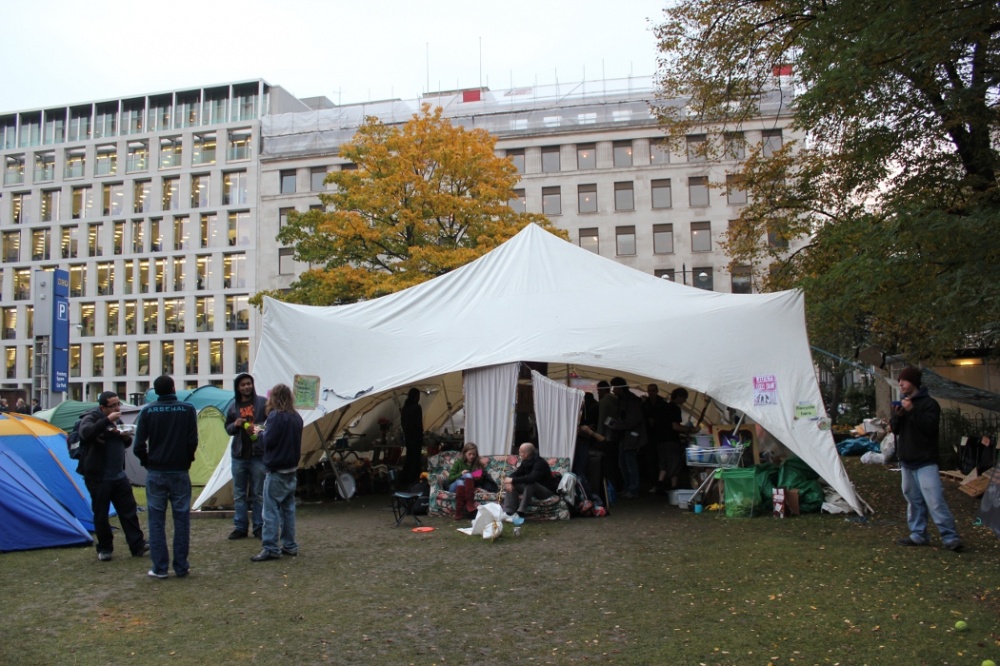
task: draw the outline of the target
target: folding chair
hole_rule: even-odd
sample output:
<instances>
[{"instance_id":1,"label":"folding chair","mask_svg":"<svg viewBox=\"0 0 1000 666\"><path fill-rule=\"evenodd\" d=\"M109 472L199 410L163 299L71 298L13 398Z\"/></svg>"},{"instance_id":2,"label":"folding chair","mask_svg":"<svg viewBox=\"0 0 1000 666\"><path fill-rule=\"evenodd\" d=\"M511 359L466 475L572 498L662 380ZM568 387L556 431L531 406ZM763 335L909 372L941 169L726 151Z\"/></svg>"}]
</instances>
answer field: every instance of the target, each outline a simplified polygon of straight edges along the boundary
<instances>
[{"instance_id":1,"label":"folding chair","mask_svg":"<svg viewBox=\"0 0 1000 666\"><path fill-rule=\"evenodd\" d=\"M418 516L413 513L414 509L421 495L415 493L395 492L392 497L392 508L395 520L394 528L399 526L406 516L411 516L416 522L418 526L422 524Z\"/></svg>"}]
</instances>

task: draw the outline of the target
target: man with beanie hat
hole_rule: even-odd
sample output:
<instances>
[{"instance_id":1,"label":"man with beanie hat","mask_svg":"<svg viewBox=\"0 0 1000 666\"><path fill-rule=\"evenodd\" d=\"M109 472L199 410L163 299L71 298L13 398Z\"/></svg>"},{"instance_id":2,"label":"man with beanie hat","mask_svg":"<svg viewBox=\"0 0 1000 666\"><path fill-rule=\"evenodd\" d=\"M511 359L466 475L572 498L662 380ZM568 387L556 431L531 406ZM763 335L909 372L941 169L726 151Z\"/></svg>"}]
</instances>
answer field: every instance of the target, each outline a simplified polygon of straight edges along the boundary
<instances>
[{"instance_id":1,"label":"man with beanie hat","mask_svg":"<svg viewBox=\"0 0 1000 666\"><path fill-rule=\"evenodd\" d=\"M896 439L896 451L902 474L902 491L907 502L907 519L910 535L897 540L898 546L927 546L930 540L927 530L928 514L938 528L944 547L957 552L963 547L957 531L954 518L944 499L939 473L939 434L940 406L922 386L922 371L909 365L897 375L901 401L893 406L890 424Z\"/></svg>"},{"instance_id":2,"label":"man with beanie hat","mask_svg":"<svg viewBox=\"0 0 1000 666\"><path fill-rule=\"evenodd\" d=\"M231 455L234 496L234 528L228 538L232 540L246 538L252 521L254 538L260 538L263 524L263 502L264 482L267 470L263 462L264 448L263 441L258 435L257 430L266 419L266 398L256 394L253 376L242 372L234 379L234 400L226 414L225 429L232 437ZM252 512L248 518L248 504L252 504Z\"/></svg>"},{"instance_id":3,"label":"man with beanie hat","mask_svg":"<svg viewBox=\"0 0 1000 666\"><path fill-rule=\"evenodd\" d=\"M147 471L146 485L149 540L152 569L147 573L151 578L167 579L170 560L165 531L166 509L169 500L173 519L173 567L177 578L188 576L190 568L189 561L191 486L189 472L198 444L197 411L191 403L178 400L173 378L164 374L153 381L157 400L144 406L138 419L134 448L136 456Z\"/></svg>"}]
</instances>

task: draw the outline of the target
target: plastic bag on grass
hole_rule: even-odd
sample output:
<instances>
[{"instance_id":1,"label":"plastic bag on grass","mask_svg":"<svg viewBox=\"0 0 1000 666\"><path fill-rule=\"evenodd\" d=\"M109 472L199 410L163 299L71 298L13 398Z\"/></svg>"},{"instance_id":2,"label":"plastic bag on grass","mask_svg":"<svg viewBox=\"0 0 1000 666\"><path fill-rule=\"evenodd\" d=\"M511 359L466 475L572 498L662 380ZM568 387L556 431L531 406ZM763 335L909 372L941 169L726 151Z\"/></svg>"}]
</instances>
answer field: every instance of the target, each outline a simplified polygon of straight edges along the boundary
<instances>
[{"instance_id":1,"label":"plastic bag on grass","mask_svg":"<svg viewBox=\"0 0 1000 666\"><path fill-rule=\"evenodd\" d=\"M734 468L721 470L721 477L724 482L724 494L725 516L730 517L752 517L756 507L759 503L759 493L756 482L755 470L751 468Z\"/></svg>"},{"instance_id":2,"label":"plastic bag on grass","mask_svg":"<svg viewBox=\"0 0 1000 666\"><path fill-rule=\"evenodd\" d=\"M495 502L490 502L479 506L471 527L457 529L467 535L482 535L485 540L495 540L500 537L503 531L503 523L506 519L506 515L501 505Z\"/></svg>"}]
</instances>

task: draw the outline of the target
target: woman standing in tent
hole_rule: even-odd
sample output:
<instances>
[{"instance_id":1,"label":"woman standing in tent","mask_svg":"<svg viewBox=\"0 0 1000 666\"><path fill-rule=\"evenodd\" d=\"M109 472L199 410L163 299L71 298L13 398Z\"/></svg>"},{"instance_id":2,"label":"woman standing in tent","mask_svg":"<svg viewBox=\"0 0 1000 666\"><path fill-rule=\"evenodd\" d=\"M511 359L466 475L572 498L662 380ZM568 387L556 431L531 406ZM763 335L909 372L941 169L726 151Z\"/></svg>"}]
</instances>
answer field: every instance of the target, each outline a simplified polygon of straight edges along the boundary
<instances>
[{"instance_id":1,"label":"woman standing in tent","mask_svg":"<svg viewBox=\"0 0 1000 666\"><path fill-rule=\"evenodd\" d=\"M400 475L400 480L404 487L413 483L418 479L422 466L423 432L424 434L422 410L419 404L420 390L413 386L409 391L401 411L401 424L405 446L405 460L403 469Z\"/></svg>"}]
</instances>

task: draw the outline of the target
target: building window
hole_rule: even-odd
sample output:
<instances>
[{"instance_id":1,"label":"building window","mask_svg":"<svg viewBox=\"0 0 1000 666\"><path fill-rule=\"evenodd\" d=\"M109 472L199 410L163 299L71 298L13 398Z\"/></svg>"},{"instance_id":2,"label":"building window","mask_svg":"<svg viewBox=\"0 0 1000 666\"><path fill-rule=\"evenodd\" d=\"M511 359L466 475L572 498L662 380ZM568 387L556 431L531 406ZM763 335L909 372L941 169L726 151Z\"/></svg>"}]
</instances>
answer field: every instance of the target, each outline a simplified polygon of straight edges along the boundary
<instances>
[{"instance_id":1,"label":"building window","mask_svg":"<svg viewBox=\"0 0 1000 666\"><path fill-rule=\"evenodd\" d=\"M691 222L691 242L692 252L708 252L712 250L710 222L705 221Z\"/></svg>"},{"instance_id":2,"label":"building window","mask_svg":"<svg viewBox=\"0 0 1000 666\"><path fill-rule=\"evenodd\" d=\"M561 190L559 186L552 187L542 187L542 212L546 215L561 215Z\"/></svg>"},{"instance_id":3,"label":"building window","mask_svg":"<svg viewBox=\"0 0 1000 666\"><path fill-rule=\"evenodd\" d=\"M114 263L99 263L97 266L97 285L98 295L109 295L113 294L114 276Z\"/></svg>"},{"instance_id":4,"label":"building window","mask_svg":"<svg viewBox=\"0 0 1000 666\"><path fill-rule=\"evenodd\" d=\"M132 100L125 100L122 104L122 133L127 135L132 134L138 134L143 132L145 127L145 106L144 97Z\"/></svg>"},{"instance_id":5,"label":"building window","mask_svg":"<svg viewBox=\"0 0 1000 666\"><path fill-rule=\"evenodd\" d=\"M7 263L15 263L20 261L20 231L3 232L2 240L3 250L3 260Z\"/></svg>"},{"instance_id":6,"label":"building window","mask_svg":"<svg viewBox=\"0 0 1000 666\"><path fill-rule=\"evenodd\" d=\"M14 280L15 300L28 300L31 295L31 269L16 269L14 272Z\"/></svg>"},{"instance_id":7,"label":"building window","mask_svg":"<svg viewBox=\"0 0 1000 666\"><path fill-rule=\"evenodd\" d=\"M710 265L705 267L696 267L692 269L692 285L698 288L710 291L714 290L713 275L713 269Z\"/></svg>"},{"instance_id":8,"label":"building window","mask_svg":"<svg viewBox=\"0 0 1000 666\"><path fill-rule=\"evenodd\" d=\"M560 146L546 146L541 149L542 165L542 172L547 173L559 172L561 170L560 155Z\"/></svg>"},{"instance_id":9,"label":"building window","mask_svg":"<svg viewBox=\"0 0 1000 666\"><path fill-rule=\"evenodd\" d=\"M140 141L131 141L127 144L126 167L126 173L146 172L148 165L148 154L149 152L148 141L144 140Z\"/></svg>"},{"instance_id":10,"label":"building window","mask_svg":"<svg viewBox=\"0 0 1000 666\"><path fill-rule=\"evenodd\" d=\"M727 198L728 205L742 205L747 203L747 192L741 188L742 181L738 176L730 174L726 176Z\"/></svg>"},{"instance_id":11,"label":"building window","mask_svg":"<svg viewBox=\"0 0 1000 666\"><path fill-rule=\"evenodd\" d=\"M283 194L296 193L296 170L282 170L280 173L280 193Z\"/></svg>"},{"instance_id":12,"label":"building window","mask_svg":"<svg viewBox=\"0 0 1000 666\"><path fill-rule=\"evenodd\" d=\"M632 166L633 162L632 155L632 141L615 141L613 144L613 162L615 167L627 167Z\"/></svg>"},{"instance_id":13,"label":"building window","mask_svg":"<svg viewBox=\"0 0 1000 666\"><path fill-rule=\"evenodd\" d=\"M32 195L29 191L24 193L17 193L12 196L12 220L14 224L30 224L35 221L33 213Z\"/></svg>"},{"instance_id":14,"label":"building window","mask_svg":"<svg viewBox=\"0 0 1000 666\"><path fill-rule=\"evenodd\" d=\"M672 200L671 179L658 179L651 181L651 196L653 209L668 209L672 207Z\"/></svg>"},{"instance_id":15,"label":"building window","mask_svg":"<svg viewBox=\"0 0 1000 666\"><path fill-rule=\"evenodd\" d=\"M191 176L191 190L190 195L191 197L190 208L204 208L210 206L210 176L207 174L197 174Z\"/></svg>"},{"instance_id":16,"label":"building window","mask_svg":"<svg viewBox=\"0 0 1000 666\"><path fill-rule=\"evenodd\" d=\"M768 243L771 248L786 248L789 246L788 239L784 237L781 233L773 229L768 229Z\"/></svg>"},{"instance_id":17,"label":"building window","mask_svg":"<svg viewBox=\"0 0 1000 666\"><path fill-rule=\"evenodd\" d=\"M88 225L88 256L93 257L99 257L103 255L102 232L103 223L93 223Z\"/></svg>"},{"instance_id":18,"label":"building window","mask_svg":"<svg viewBox=\"0 0 1000 666\"><path fill-rule=\"evenodd\" d=\"M197 297L195 301L196 309L196 330L199 332L209 332L214 330L214 297Z\"/></svg>"},{"instance_id":19,"label":"building window","mask_svg":"<svg viewBox=\"0 0 1000 666\"><path fill-rule=\"evenodd\" d=\"M226 331L249 330L249 308L247 296L230 296L225 298L226 320Z\"/></svg>"},{"instance_id":20,"label":"building window","mask_svg":"<svg viewBox=\"0 0 1000 666\"><path fill-rule=\"evenodd\" d=\"M781 128L775 130L766 130L762 131L762 153L765 158L769 158L773 156L783 148L783 137Z\"/></svg>"},{"instance_id":21,"label":"building window","mask_svg":"<svg viewBox=\"0 0 1000 666\"><path fill-rule=\"evenodd\" d=\"M152 126L153 131L160 131L167 130L172 128L172 116L173 108L171 95L167 94L149 98L149 121Z\"/></svg>"},{"instance_id":22,"label":"building window","mask_svg":"<svg viewBox=\"0 0 1000 666\"><path fill-rule=\"evenodd\" d=\"M78 265L73 265L69 267L70 279L70 297L82 297L86 292L86 284L87 266L83 264ZM91 318L91 326L93 325Z\"/></svg>"},{"instance_id":23,"label":"building window","mask_svg":"<svg viewBox=\"0 0 1000 666\"><path fill-rule=\"evenodd\" d=\"M163 250L163 239L161 231L161 226L162 218L150 218L149 222L151 246L150 248L152 252L159 252Z\"/></svg>"},{"instance_id":24,"label":"building window","mask_svg":"<svg viewBox=\"0 0 1000 666\"><path fill-rule=\"evenodd\" d=\"M206 90L204 94L205 99L202 120L203 125L222 123L227 121L227 109L229 98L229 91L227 87Z\"/></svg>"},{"instance_id":25,"label":"building window","mask_svg":"<svg viewBox=\"0 0 1000 666\"><path fill-rule=\"evenodd\" d=\"M596 169L596 145L592 143L590 144L577 144L577 168L580 170Z\"/></svg>"},{"instance_id":26,"label":"building window","mask_svg":"<svg viewBox=\"0 0 1000 666\"><path fill-rule=\"evenodd\" d=\"M70 227L63 227L61 230L61 237L60 242L62 258L67 259L78 257L79 237L79 229L74 226Z\"/></svg>"},{"instance_id":27,"label":"building window","mask_svg":"<svg viewBox=\"0 0 1000 666\"><path fill-rule=\"evenodd\" d=\"M103 215L121 215L124 211L125 204L124 199L124 183L114 183L112 184L105 184L102 189L102 209Z\"/></svg>"},{"instance_id":28,"label":"building window","mask_svg":"<svg viewBox=\"0 0 1000 666\"><path fill-rule=\"evenodd\" d=\"M198 340L184 340L184 372L190 375L194 375L198 374Z\"/></svg>"},{"instance_id":29,"label":"building window","mask_svg":"<svg viewBox=\"0 0 1000 666\"><path fill-rule=\"evenodd\" d=\"M37 183L51 181L55 179L55 153L51 151L35 153L34 181Z\"/></svg>"},{"instance_id":30,"label":"building window","mask_svg":"<svg viewBox=\"0 0 1000 666\"><path fill-rule=\"evenodd\" d=\"M284 228L288 223L288 215L295 210L293 207L283 207L278 210L279 218L279 230Z\"/></svg>"},{"instance_id":31,"label":"building window","mask_svg":"<svg viewBox=\"0 0 1000 666\"><path fill-rule=\"evenodd\" d=\"M41 229L36 229L32 231L32 260L37 261L46 261L51 259L50 249L51 231L48 227Z\"/></svg>"},{"instance_id":32,"label":"building window","mask_svg":"<svg viewBox=\"0 0 1000 666\"><path fill-rule=\"evenodd\" d=\"M599 235L598 228L581 228L579 231L579 246L584 249L599 255Z\"/></svg>"},{"instance_id":33,"label":"building window","mask_svg":"<svg viewBox=\"0 0 1000 666\"><path fill-rule=\"evenodd\" d=\"M223 288L227 289L232 288L238 288L242 289L247 287L246 258L245 254L230 254L223 257Z\"/></svg>"},{"instance_id":34,"label":"building window","mask_svg":"<svg viewBox=\"0 0 1000 666\"><path fill-rule=\"evenodd\" d=\"M159 333L160 308L158 301L154 300L146 300L142 301L143 315L143 334L155 334Z\"/></svg>"},{"instance_id":35,"label":"building window","mask_svg":"<svg viewBox=\"0 0 1000 666\"><path fill-rule=\"evenodd\" d=\"M7 379L16 379L17 375L17 349L14 347L8 347L5 351L5 373Z\"/></svg>"},{"instance_id":36,"label":"building window","mask_svg":"<svg viewBox=\"0 0 1000 666\"><path fill-rule=\"evenodd\" d=\"M727 159L740 160L745 159L746 149L745 137L743 132L726 132L724 136L726 155Z\"/></svg>"},{"instance_id":37,"label":"building window","mask_svg":"<svg viewBox=\"0 0 1000 666\"><path fill-rule=\"evenodd\" d=\"M17 155L15 156L7 156L5 160L4 185L23 184L24 180L25 163L25 159L23 155Z\"/></svg>"},{"instance_id":38,"label":"building window","mask_svg":"<svg viewBox=\"0 0 1000 666\"><path fill-rule=\"evenodd\" d=\"M135 181L133 185L133 213L144 213L152 210L151 181L147 180L143 181Z\"/></svg>"},{"instance_id":39,"label":"building window","mask_svg":"<svg viewBox=\"0 0 1000 666\"><path fill-rule=\"evenodd\" d=\"M65 151L64 177L68 179L71 178L80 178L85 175L86 155L86 151L83 147L82 148L69 149Z\"/></svg>"},{"instance_id":40,"label":"building window","mask_svg":"<svg viewBox=\"0 0 1000 666\"><path fill-rule=\"evenodd\" d=\"M650 140L649 149L650 147L650 164L655 165L660 165L669 164L670 158L669 146L666 140L659 139Z\"/></svg>"},{"instance_id":41,"label":"building window","mask_svg":"<svg viewBox=\"0 0 1000 666\"><path fill-rule=\"evenodd\" d=\"M125 335L135 335L137 331L137 301L125 301L124 306Z\"/></svg>"},{"instance_id":42,"label":"building window","mask_svg":"<svg viewBox=\"0 0 1000 666\"><path fill-rule=\"evenodd\" d=\"M230 121L237 121L252 120L256 118L257 112L257 84L249 84L245 86L234 86Z\"/></svg>"},{"instance_id":43,"label":"building window","mask_svg":"<svg viewBox=\"0 0 1000 666\"><path fill-rule=\"evenodd\" d=\"M514 189L512 198L509 201L509 205L512 210L517 213L521 213L526 212L526 195L524 189Z\"/></svg>"},{"instance_id":44,"label":"building window","mask_svg":"<svg viewBox=\"0 0 1000 666\"><path fill-rule=\"evenodd\" d=\"M209 360L210 364L209 369L209 374L222 374L223 370L222 360L224 355L224 341L219 339L209 341Z\"/></svg>"},{"instance_id":45,"label":"building window","mask_svg":"<svg viewBox=\"0 0 1000 666\"><path fill-rule=\"evenodd\" d=\"M226 235L220 225L217 214L201 215L200 222L200 234L201 248L220 247L226 243Z\"/></svg>"},{"instance_id":46,"label":"building window","mask_svg":"<svg viewBox=\"0 0 1000 666\"><path fill-rule=\"evenodd\" d=\"M41 192L41 221L46 222L58 220L60 212L61 190L47 190Z\"/></svg>"},{"instance_id":47,"label":"building window","mask_svg":"<svg viewBox=\"0 0 1000 666\"><path fill-rule=\"evenodd\" d=\"M114 255L122 255L124 252L125 221L115 221L113 229L113 251Z\"/></svg>"},{"instance_id":48,"label":"building window","mask_svg":"<svg viewBox=\"0 0 1000 666\"><path fill-rule=\"evenodd\" d=\"M707 154L706 135L701 134L691 135L686 137L686 153L688 162L705 162L707 158Z\"/></svg>"},{"instance_id":49,"label":"building window","mask_svg":"<svg viewBox=\"0 0 1000 666\"><path fill-rule=\"evenodd\" d=\"M731 293L738 294L748 294L752 293L752 280L750 267L745 265L735 266L731 275Z\"/></svg>"},{"instance_id":50,"label":"building window","mask_svg":"<svg viewBox=\"0 0 1000 666\"><path fill-rule=\"evenodd\" d=\"M186 287L185 258L183 257L176 257L172 259L173 282L173 291L177 292L184 291Z\"/></svg>"},{"instance_id":51,"label":"building window","mask_svg":"<svg viewBox=\"0 0 1000 666\"><path fill-rule=\"evenodd\" d=\"M91 107L88 105L70 109L70 121L67 141L76 141L85 140L90 138L90 123Z\"/></svg>"},{"instance_id":52,"label":"building window","mask_svg":"<svg viewBox=\"0 0 1000 666\"><path fill-rule=\"evenodd\" d=\"M514 150L506 150L506 157L511 160L516 169L518 174L522 174L525 173L525 151L522 149L518 149Z\"/></svg>"},{"instance_id":53,"label":"building window","mask_svg":"<svg viewBox=\"0 0 1000 666\"><path fill-rule=\"evenodd\" d=\"M311 191L316 192L320 192L325 191L326 187L325 181L327 174L326 167L315 167L310 169L310 175Z\"/></svg>"},{"instance_id":54,"label":"building window","mask_svg":"<svg viewBox=\"0 0 1000 666\"><path fill-rule=\"evenodd\" d=\"M171 375L175 373L174 363L175 355L174 351L175 347L173 341L161 341L161 370L162 374Z\"/></svg>"},{"instance_id":55,"label":"building window","mask_svg":"<svg viewBox=\"0 0 1000 666\"><path fill-rule=\"evenodd\" d=\"M249 368L249 359L250 351L249 340L244 338L234 340L235 354L235 360L236 364L235 371L238 373L248 372Z\"/></svg>"},{"instance_id":56,"label":"building window","mask_svg":"<svg viewBox=\"0 0 1000 666\"><path fill-rule=\"evenodd\" d=\"M164 299L164 325L166 333L181 333L185 332L185 321L184 298L178 298L174 299Z\"/></svg>"},{"instance_id":57,"label":"building window","mask_svg":"<svg viewBox=\"0 0 1000 666\"><path fill-rule=\"evenodd\" d=\"M614 184L615 200L615 211L630 211L634 210L634 195L633 184L630 180L629 182L617 182Z\"/></svg>"},{"instance_id":58,"label":"building window","mask_svg":"<svg viewBox=\"0 0 1000 666\"><path fill-rule=\"evenodd\" d=\"M64 139L66 114L64 109L46 111L43 129L43 143L47 145L51 144L62 143Z\"/></svg>"},{"instance_id":59,"label":"building window","mask_svg":"<svg viewBox=\"0 0 1000 666\"><path fill-rule=\"evenodd\" d=\"M671 254L674 252L673 231L673 224L655 224L653 227L653 248L654 254Z\"/></svg>"},{"instance_id":60,"label":"building window","mask_svg":"<svg viewBox=\"0 0 1000 666\"><path fill-rule=\"evenodd\" d=\"M101 145L96 147L95 176L114 175L117 171L117 145Z\"/></svg>"},{"instance_id":61,"label":"building window","mask_svg":"<svg viewBox=\"0 0 1000 666\"><path fill-rule=\"evenodd\" d=\"M136 254L141 254L145 252L144 243L144 221L140 219L132 220L132 251Z\"/></svg>"},{"instance_id":62,"label":"building window","mask_svg":"<svg viewBox=\"0 0 1000 666\"><path fill-rule=\"evenodd\" d=\"M181 137L165 137L160 139L159 169L164 169L180 167L182 163L183 150Z\"/></svg>"},{"instance_id":63,"label":"building window","mask_svg":"<svg viewBox=\"0 0 1000 666\"><path fill-rule=\"evenodd\" d=\"M248 129L238 129L234 130L230 130L228 135L229 145L227 155L227 161L237 161L250 159L251 155L251 150L252 130Z\"/></svg>"},{"instance_id":64,"label":"building window","mask_svg":"<svg viewBox=\"0 0 1000 666\"><path fill-rule=\"evenodd\" d=\"M114 137L117 133L117 126L118 102L108 102L96 105L96 110L94 119L93 138Z\"/></svg>"},{"instance_id":65,"label":"building window","mask_svg":"<svg viewBox=\"0 0 1000 666\"><path fill-rule=\"evenodd\" d=\"M635 226L622 226L616 227L616 254L619 256L632 256L636 255L636 243Z\"/></svg>"},{"instance_id":66,"label":"building window","mask_svg":"<svg viewBox=\"0 0 1000 666\"><path fill-rule=\"evenodd\" d=\"M675 269L655 269L654 272L655 277L670 281L675 282Z\"/></svg>"},{"instance_id":67,"label":"building window","mask_svg":"<svg viewBox=\"0 0 1000 666\"><path fill-rule=\"evenodd\" d=\"M708 177L691 177L689 180L689 203L690 207L705 207L709 206L709 200Z\"/></svg>"},{"instance_id":68,"label":"building window","mask_svg":"<svg viewBox=\"0 0 1000 666\"><path fill-rule=\"evenodd\" d=\"M72 190L72 219L89 218L92 214L94 204L92 187L86 186L81 187L74 187Z\"/></svg>"},{"instance_id":69,"label":"building window","mask_svg":"<svg viewBox=\"0 0 1000 666\"><path fill-rule=\"evenodd\" d=\"M194 91L195 92L177 93L177 99L175 121L175 128L193 127L198 125L200 104L200 92Z\"/></svg>"},{"instance_id":70,"label":"building window","mask_svg":"<svg viewBox=\"0 0 1000 666\"><path fill-rule=\"evenodd\" d=\"M180 205L179 196L179 177L162 178L162 201L161 210L166 211L179 209Z\"/></svg>"},{"instance_id":71,"label":"building window","mask_svg":"<svg viewBox=\"0 0 1000 666\"><path fill-rule=\"evenodd\" d=\"M294 248L279 248L278 253L278 271L279 275L294 275Z\"/></svg>"},{"instance_id":72,"label":"building window","mask_svg":"<svg viewBox=\"0 0 1000 666\"><path fill-rule=\"evenodd\" d=\"M194 245L191 238L190 218L186 216L174 217L173 225L174 229L174 251L180 251L193 249Z\"/></svg>"},{"instance_id":73,"label":"building window","mask_svg":"<svg viewBox=\"0 0 1000 666\"><path fill-rule=\"evenodd\" d=\"M213 131L208 133L193 134L192 159L192 164L196 165L211 164L215 164L216 160L216 135Z\"/></svg>"},{"instance_id":74,"label":"building window","mask_svg":"<svg viewBox=\"0 0 1000 666\"><path fill-rule=\"evenodd\" d=\"M578 213L594 213L598 212L597 197L597 188L596 184L584 184L578 186Z\"/></svg>"},{"instance_id":75,"label":"building window","mask_svg":"<svg viewBox=\"0 0 1000 666\"><path fill-rule=\"evenodd\" d=\"M250 245L250 215L248 211L230 212L228 218L228 225L227 236L229 246L238 246L245 247Z\"/></svg>"},{"instance_id":76,"label":"building window","mask_svg":"<svg viewBox=\"0 0 1000 666\"><path fill-rule=\"evenodd\" d=\"M224 176L223 205L246 205L247 201L248 179L246 171L240 171L236 172L227 172Z\"/></svg>"},{"instance_id":77,"label":"building window","mask_svg":"<svg viewBox=\"0 0 1000 666\"><path fill-rule=\"evenodd\" d=\"M596 112L587 112L583 113L577 113L577 125L595 124L597 120L597 116Z\"/></svg>"}]
</instances>

